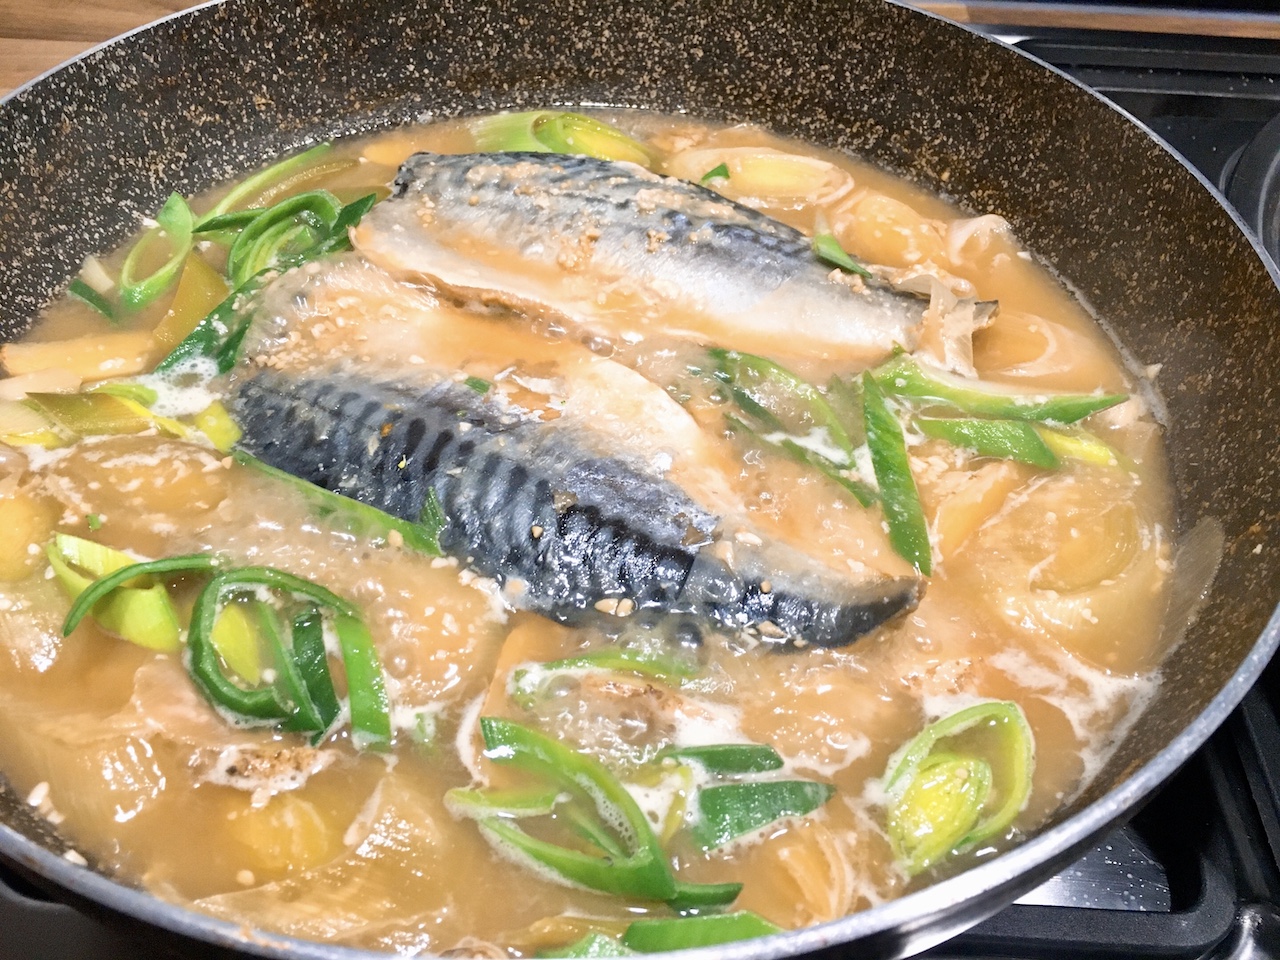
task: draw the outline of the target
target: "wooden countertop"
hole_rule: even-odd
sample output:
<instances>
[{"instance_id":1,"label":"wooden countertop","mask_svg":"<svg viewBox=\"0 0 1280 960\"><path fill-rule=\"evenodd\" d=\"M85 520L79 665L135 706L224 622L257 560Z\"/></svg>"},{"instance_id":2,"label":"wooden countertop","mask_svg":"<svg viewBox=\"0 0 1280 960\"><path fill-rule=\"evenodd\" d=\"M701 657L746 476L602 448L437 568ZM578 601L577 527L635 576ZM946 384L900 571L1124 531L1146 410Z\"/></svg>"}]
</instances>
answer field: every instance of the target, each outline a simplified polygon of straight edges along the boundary
<instances>
[{"instance_id":1,"label":"wooden countertop","mask_svg":"<svg viewBox=\"0 0 1280 960\"><path fill-rule=\"evenodd\" d=\"M44 0L0 0L0 95L98 43L169 14L196 5L188 0ZM916 5L962 22L1055 27L1089 26L1107 29L1280 39L1280 14L1189 13L1134 4L1097 6L1083 9L1064 2L1035 3L1024 0L918 0Z\"/></svg>"}]
</instances>

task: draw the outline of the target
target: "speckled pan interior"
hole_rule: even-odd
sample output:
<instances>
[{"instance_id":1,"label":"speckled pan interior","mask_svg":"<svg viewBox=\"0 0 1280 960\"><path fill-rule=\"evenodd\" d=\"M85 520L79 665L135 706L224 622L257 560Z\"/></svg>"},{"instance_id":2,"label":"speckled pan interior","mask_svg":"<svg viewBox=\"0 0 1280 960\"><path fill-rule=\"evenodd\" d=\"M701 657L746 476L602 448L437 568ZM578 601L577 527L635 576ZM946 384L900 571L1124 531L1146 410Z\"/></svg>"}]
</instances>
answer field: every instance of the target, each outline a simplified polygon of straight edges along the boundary
<instances>
[{"instance_id":1,"label":"speckled pan interior","mask_svg":"<svg viewBox=\"0 0 1280 960\"><path fill-rule=\"evenodd\" d=\"M1276 644L1268 624L1280 590L1280 547L1271 540L1277 523L1280 339L1280 295L1267 268L1215 197L1178 161L1120 113L1042 65L944 22L876 0L642 0L605 4L576 0L469 0L287 3L230 0L159 24L77 61L0 105L0 335L13 337L87 255L118 243L173 190L189 194L284 150L326 138L429 118L515 106L588 103L647 107L733 121L749 120L852 153L912 179L974 211L999 213L1105 319L1140 364L1162 364L1158 382L1169 407L1169 439L1183 530L1205 516L1221 521L1228 543L1218 580L1200 621L1167 664L1161 694L1092 789L1048 835L976 871L879 910L800 934L719 950L717 956L778 956L862 937L867 956L900 954L997 908L1130 808L1183 761L1239 699ZM137 902L69 882L20 839L0 833L0 853L77 891L137 915ZM158 905L144 919L225 944L236 936ZM39 833L1 793L0 812L49 847L57 841ZM308 949L257 945L255 953L298 957Z\"/></svg>"}]
</instances>

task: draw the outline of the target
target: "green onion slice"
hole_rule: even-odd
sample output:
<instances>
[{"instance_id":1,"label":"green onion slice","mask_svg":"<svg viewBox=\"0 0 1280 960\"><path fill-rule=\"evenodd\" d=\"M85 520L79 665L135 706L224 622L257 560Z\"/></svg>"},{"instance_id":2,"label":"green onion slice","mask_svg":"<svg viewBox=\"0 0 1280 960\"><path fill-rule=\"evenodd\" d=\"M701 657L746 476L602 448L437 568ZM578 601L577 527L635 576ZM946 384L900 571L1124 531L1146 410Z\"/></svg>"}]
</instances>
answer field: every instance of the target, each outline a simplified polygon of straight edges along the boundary
<instances>
[{"instance_id":1,"label":"green onion slice","mask_svg":"<svg viewBox=\"0 0 1280 960\"><path fill-rule=\"evenodd\" d=\"M313 604L294 617L292 628L292 646L298 672L306 688L309 699L317 711L320 732L329 730L338 718L341 710L329 667L321 611Z\"/></svg>"},{"instance_id":2,"label":"green onion slice","mask_svg":"<svg viewBox=\"0 0 1280 960\"><path fill-rule=\"evenodd\" d=\"M329 191L317 190L297 195L281 202L262 213L242 229L228 253L227 273L232 285L237 288L264 270L284 264L292 264L293 259L317 246L328 237L342 209L342 203Z\"/></svg>"},{"instance_id":3,"label":"green onion slice","mask_svg":"<svg viewBox=\"0 0 1280 960\"><path fill-rule=\"evenodd\" d=\"M497 817L513 819L552 814L565 796L561 792L553 788L536 787L501 790L474 788L454 788L445 793L445 805L454 816L478 819Z\"/></svg>"},{"instance_id":4,"label":"green onion slice","mask_svg":"<svg viewBox=\"0 0 1280 960\"><path fill-rule=\"evenodd\" d=\"M821 431L824 439L845 461L838 466L848 466L852 461L853 445L843 423L818 389L789 370L766 358L742 352L713 348L707 352L716 363L715 377L730 388L735 401L742 410L769 429L779 430L801 439L815 431Z\"/></svg>"},{"instance_id":5,"label":"green onion slice","mask_svg":"<svg viewBox=\"0 0 1280 960\"><path fill-rule=\"evenodd\" d=\"M382 669L368 629L352 611L339 611L334 623L346 671L353 743L359 749L383 750L389 747L392 735L388 696Z\"/></svg>"},{"instance_id":6,"label":"green onion slice","mask_svg":"<svg viewBox=\"0 0 1280 960\"><path fill-rule=\"evenodd\" d=\"M588 156L603 160L631 162L647 168L652 167L654 158L645 146L613 126L578 113L565 112L546 114L533 120L531 126L533 137L553 152Z\"/></svg>"},{"instance_id":7,"label":"green onion slice","mask_svg":"<svg viewBox=\"0 0 1280 960\"><path fill-rule=\"evenodd\" d=\"M138 577L153 575L185 573L213 570L222 562L218 557L207 554L193 554L135 563L118 569L97 579L76 598L63 624L63 635L68 636L97 603L117 588Z\"/></svg>"},{"instance_id":8,"label":"green onion slice","mask_svg":"<svg viewBox=\"0 0 1280 960\"><path fill-rule=\"evenodd\" d=\"M475 149L480 152L533 152L546 153L553 151L534 135L533 124L538 120L556 115L554 111L529 111L501 113L472 120L467 125L473 139Z\"/></svg>"},{"instance_id":9,"label":"green onion slice","mask_svg":"<svg viewBox=\"0 0 1280 960\"><path fill-rule=\"evenodd\" d=\"M931 546L923 510L911 471L902 428L897 418L889 409L877 379L868 374L863 374L864 413L868 448L874 468L891 543L898 554L914 564L923 575L931 573Z\"/></svg>"},{"instance_id":10,"label":"green onion slice","mask_svg":"<svg viewBox=\"0 0 1280 960\"><path fill-rule=\"evenodd\" d=\"M614 937L610 937L596 931L592 931L574 943L566 947L538 952L538 958L590 958L632 956L635 952L627 947Z\"/></svg>"},{"instance_id":11,"label":"green onion slice","mask_svg":"<svg viewBox=\"0 0 1280 960\"><path fill-rule=\"evenodd\" d=\"M760 773L781 769L784 764L782 758L772 747L761 744L719 744L666 749L661 755L684 761L694 761L713 774L737 774Z\"/></svg>"},{"instance_id":12,"label":"green onion slice","mask_svg":"<svg viewBox=\"0 0 1280 960\"><path fill-rule=\"evenodd\" d=\"M873 274L857 262L844 250L835 236L829 232L819 232L814 235L812 242L812 250L820 260L848 272L853 273L865 279L873 279Z\"/></svg>"},{"instance_id":13,"label":"green onion slice","mask_svg":"<svg viewBox=\"0 0 1280 960\"><path fill-rule=\"evenodd\" d=\"M886 394L941 404L971 415L1004 419L1069 424L1125 401L1127 394L1033 394L975 381L938 370L927 370L905 353L899 353L871 372Z\"/></svg>"},{"instance_id":14,"label":"green onion slice","mask_svg":"<svg viewBox=\"0 0 1280 960\"><path fill-rule=\"evenodd\" d=\"M828 801L836 792L831 785L811 781L785 780L729 783L703 787L698 794L699 817L693 825L691 832L694 839L703 850L712 850L780 819L807 815Z\"/></svg>"},{"instance_id":15,"label":"green onion slice","mask_svg":"<svg viewBox=\"0 0 1280 960\"><path fill-rule=\"evenodd\" d=\"M922 871L949 853L966 850L1006 832L1025 805L1031 790L1035 751L1033 734L1020 707L1012 701L987 701L968 707L930 724L890 759L883 784L889 799L888 821L890 837L905 869L910 873ZM985 757L974 757L962 749L976 734L994 738L995 752ZM937 749L946 742L947 750Z\"/></svg>"},{"instance_id":16,"label":"green onion slice","mask_svg":"<svg viewBox=\"0 0 1280 960\"><path fill-rule=\"evenodd\" d=\"M601 764L528 727L500 718L481 718L481 729L486 745L485 756L496 763L511 764L565 790L595 812L603 824L616 825L617 847L626 855L620 857L606 852L603 856L580 852L530 836L512 822L496 818L481 819L478 824L491 841L555 872L569 882L605 892L653 900L669 900L677 894L676 883L648 820L624 787Z\"/></svg>"},{"instance_id":17,"label":"green onion slice","mask_svg":"<svg viewBox=\"0 0 1280 960\"><path fill-rule=\"evenodd\" d=\"M260 631L267 641L267 646L273 657L277 675L276 684L292 706L293 712L281 726L285 730L319 733L328 727L322 719L311 697L297 664L292 643L285 638L278 614L269 603L254 601Z\"/></svg>"},{"instance_id":18,"label":"green onion slice","mask_svg":"<svg viewBox=\"0 0 1280 960\"><path fill-rule=\"evenodd\" d=\"M339 530L358 536L367 536L376 544L386 544L395 532L408 549L434 556L442 554L437 540L441 525L426 522L412 523L340 494L330 491L278 469L242 451L234 451L233 456L235 461L287 486L300 495L317 516Z\"/></svg>"},{"instance_id":19,"label":"green onion slice","mask_svg":"<svg viewBox=\"0 0 1280 960\"><path fill-rule=\"evenodd\" d=\"M1059 464L1058 458L1046 443L1035 425L1018 420L990 420L963 418L938 419L920 417L914 423L926 436L944 440L956 446L973 450L980 456L1013 460L1046 469L1055 469Z\"/></svg>"},{"instance_id":20,"label":"green onion slice","mask_svg":"<svg viewBox=\"0 0 1280 960\"><path fill-rule=\"evenodd\" d=\"M700 179L700 183L705 185L710 181L716 179L730 179L730 170L726 163L722 162L702 175Z\"/></svg>"},{"instance_id":21,"label":"green onion slice","mask_svg":"<svg viewBox=\"0 0 1280 960\"><path fill-rule=\"evenodd\" d=\"M157 364L156 372L164 372L193 361L212 361L218 373L227 373L237 362L239 351L252 320L253 297L276 273L325 255L350 249L349 231L376 202L376 195L369 194L343 206L329 223L314 215L316 208L328 211L329 201L315 201L317 208L308 207L313 201L308 199L297 212L299 223L289 226L292 221L286 220L280 231L278 205L257 215L267 219L260 230L256 229L257 216L235 242L242 243L240 271L264 256L271 262L257 273L244 278L229 295ZM244 238L251 231L250 240Z\"/></svg>"},{"instance_id":22,"label":"green onion slice","mask_svg":"<svg viewBox=\"0 0 1280 960\"><path fill-rule=\"evenodd\" d=\"M678 918L657 918L637 920L629 926L623 936L623 944L642 953L654 953L703 947L769 935L782 932L782 928L749 911Z\"/></svg>"},{"instance_id":23,"label":"green onion slice","mask_svg":"<svg viewBox=\"0 0 1280 960\"><path fill-rule=\"evenodd\" d=\"M120 292L122 304L132 309L144 307L163 293L176 280L185 260L193 245L193 217L187 202L179 195L173 192L156 216L157 227L145 234L134 246L126 257L120 274ZM162 236L168 240L170 253L168 259L151 275L141 279L135 276L143 252Z\"/></svg>"},{"instance_id":24,"label":"green onion slice","mask_svg":"<svg viewBox=\"0 0 1280 960\"><path fill-rule=\"evenodd\" d=\"M261 200L261 196L281 182L292 179L315 165L332 150L332 144L322 143L294 156L272 165L240 182L225 195L199 223L206 228L209 221L236 209L242 203Z\"/></svg>"},{"instance_id":25,"label":"green onion slice","mask_svg":"<svg viewBox=\"0 0 1280 960\"><path fill-rule=\"evenodd\" d=\"M878 494L871 486L856 478L848 475L847 469L815 451L803 446L790 437L777 437L765 435L739 418L726 414L725 421L734 432L743 432L765 446L780 451L797 462L818 470L846 490L864 507L869 507L879 500Z\"/></svg>"},{"instance_id":26,"label":"green onion slice","mask_svg":"<svg viewBox=\"0 0 1280 960\"><path fill-rule=\"evenodd\" d=\"M103 629L139 646L164 653L175 653L180 647L180 625L177 613L167 590L162 584L147 585L141 580L129 578L91 604L93 618ZM78 572L76 567L100 578L139 565L135 559L123 553L93 542L65 534L57 534L53 543L47 546L46 553L58 581L70 597L76 601L92 588L95 581Z\"/></svg>"},{"instance_id":27,"label":"green onion slice","mask_svg":"<svg viewBox=\"0 0 1280 960\"><path fill-rule=\"evenodd\" d=\"M82 279L78 277L70 282L67 293L72 297L84 303L113 323L117 322L115 311L110 302L100 293L92 288Z\"/></svg>"}]
</instances>

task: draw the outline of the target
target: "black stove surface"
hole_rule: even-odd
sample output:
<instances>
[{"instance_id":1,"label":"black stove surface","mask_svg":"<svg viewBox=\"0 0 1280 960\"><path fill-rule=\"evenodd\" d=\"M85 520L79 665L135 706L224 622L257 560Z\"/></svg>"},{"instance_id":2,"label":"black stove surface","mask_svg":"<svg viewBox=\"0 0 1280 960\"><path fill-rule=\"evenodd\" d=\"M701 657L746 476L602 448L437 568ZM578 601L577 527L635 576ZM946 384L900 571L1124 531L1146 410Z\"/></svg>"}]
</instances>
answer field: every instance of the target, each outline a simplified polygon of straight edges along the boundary
<instances>
[{"instance_id":1,"label":"black stove surface","mask_svg":"<svg viewBox=\"0 0 1280 960\"><path fill-rule=\"evenodd\" d=\"M1280 664L1274 666L1215 737L1135 818L1072 866L994 917L926 955L934 960L1091 960L1097 958L1188 960L1280 960ZM1280 43L1079 31L1023 31L1001 26L988 31L1068 71L1137 117L1191 161L1232 200L1277 260L1280 244ZM0 868L0 960L164 960L155 948L45 898Z\"/></svg>"}]
</instances>

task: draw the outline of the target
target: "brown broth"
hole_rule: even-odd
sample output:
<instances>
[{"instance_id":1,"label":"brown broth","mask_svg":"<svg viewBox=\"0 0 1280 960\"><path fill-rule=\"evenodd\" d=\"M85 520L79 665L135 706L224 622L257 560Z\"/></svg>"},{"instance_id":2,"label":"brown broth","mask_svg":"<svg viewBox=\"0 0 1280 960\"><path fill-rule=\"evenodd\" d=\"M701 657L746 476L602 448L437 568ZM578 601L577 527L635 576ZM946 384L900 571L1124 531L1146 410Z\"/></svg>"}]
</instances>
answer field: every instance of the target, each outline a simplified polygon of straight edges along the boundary
<instances>
[{"instance_id":1,"label":"brown broth","mask_svg":"<svg viewBox=\"0 0 1280 960\"><path fill-rule=\"evenodd\" d=\"M3 549L30 560L0 586L0 768L97 866L168 900L264 929L401 953L492 943L521 956L568 943L590 928L616 932L637 915L666 909L562 887L496 855L469 820L455 820L443 806L444 791L472 782L475 710L551 728L572 745L606 753L666 744L676 695L634 678L606 690L587 681L530 711L507 697L507 673L522 662L551 660L609 642L598 628L569 629L528 613L505 611L490 582L460 574L457 563L370 544L329 529L285 488L194 442L144 436L96 438L31 463L5 453L0 498ZM607 116L661 151L731 147L798 151L835 165L852 183L820 212L848 251L865 262L940 275L958 291L1002 304L997 320L973 337L973 366L982 378L1034 390L1129 391L1135 399L1090 421L1090 429L1131 460L1126 470L1073 461L1054 473L960 454L937 440L912 446L913 467L935 536L936 570L918 610L846 648L778 653L724 634L706 633L700 679L684 692L749 740L774 745L796 774L834 783L837 796L810 817L776 823L752 839L706 855L678 837L673 848L682 880L746 882L737 904L788 928L833 919L966 867L1036 830L1081 788L1152 691L1165 642L1160 629L1170 562L1169 501L1159 429L1143 406L1142 387L1094 320L995 220L975 224L934 196L847 158L784 140L752 126L718 128L687 120L624 112ZM53 527L150 557L213 550L245 562L276 565L324 584L363 608L400 704L433 711L437 734L425 748L402 736L391 756L357 755L340 735L327 749L334 760L298 788L273 795L207 781L218 750L240 744L297 749L300 737L230 727L198 695L178 661L108 637L88 621L64 642L57 629L67 605L37 554ZM1037 757L1032 798L1007 838L909 881L893 864L876 787L890 757L929 720L985 697L1018 701L1036 733ZM716 428L721 414L711 397L691 395L684 407L703 431L706 456L746 501L754 523L842 570L861 563L893 575L908 568L889 546L879 519L812 470L772 454L748 454ZM474 314L446 304L457 330L456 356L483 377L509 363L565 365L589 349L563 331ZM385 185L411 151L467 152L471 139L464 122L446 122L339 143L332 157L355 163L317 182L347 199ZM611 343L611 358L668 387L687 357L667 342ZM63 297L42 314L30 337L43 342L102 332L103 321L83 304ZM764 211L812 232L820 204L787 202ZM774 357L818 383L836 368L802 353ZM151 330L168 309L164 300L129 318L127 329ZM318 356L353 348L337 333L312 345ZM123 251L101 260L116 275Z\"/></svg>"}]
</instances>

